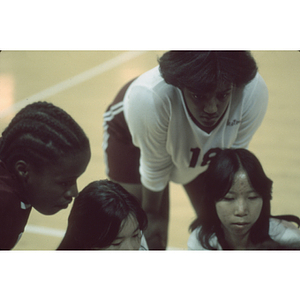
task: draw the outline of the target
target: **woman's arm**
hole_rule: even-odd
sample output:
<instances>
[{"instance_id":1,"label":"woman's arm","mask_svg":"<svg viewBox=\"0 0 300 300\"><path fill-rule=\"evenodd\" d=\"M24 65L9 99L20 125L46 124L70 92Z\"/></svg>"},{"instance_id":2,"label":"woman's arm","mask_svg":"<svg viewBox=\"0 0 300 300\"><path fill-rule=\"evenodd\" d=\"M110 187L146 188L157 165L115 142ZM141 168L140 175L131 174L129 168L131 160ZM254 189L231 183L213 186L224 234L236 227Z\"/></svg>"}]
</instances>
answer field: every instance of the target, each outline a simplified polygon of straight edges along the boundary
<instances>
[{"instance_id":1,"label":"woman's arm","mask_svg":"<svg viewBox=\"0 0 300 300\"><path fill-rule=\"evenodd\" d=\"M143 186L142 191L142 206L146 213L148 218L148 226L145 232L145 236L150 250L162 250L166 249L167 243L168 222L169 216L169 200L168 185L163 191L155 192L150 190Z\"/></svg>"}]
</instances>

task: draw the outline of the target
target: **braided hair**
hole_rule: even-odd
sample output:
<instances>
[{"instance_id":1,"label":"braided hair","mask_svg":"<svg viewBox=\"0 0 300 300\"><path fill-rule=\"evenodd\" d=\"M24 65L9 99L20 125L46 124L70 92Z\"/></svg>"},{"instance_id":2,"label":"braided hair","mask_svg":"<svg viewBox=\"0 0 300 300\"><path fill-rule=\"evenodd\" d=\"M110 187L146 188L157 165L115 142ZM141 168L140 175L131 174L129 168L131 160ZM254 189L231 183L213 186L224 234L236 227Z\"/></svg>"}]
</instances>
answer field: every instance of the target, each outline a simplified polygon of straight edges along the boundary
<instances>
[{"instance_id":1,"label":"braided hair","mask_svg":"<svg viewBox=\"0 0 300 300\"><path fill-rule=\"evenodd\" d=\"M14 163L18 160L23 159L32 164L37 168L43 167L51 162L54 162L63 156L68 155L73 155L85 150L89 150L89 140L81 128L70 115L60 108L50 103L38 101L27 106L17 113L8 126L3 132L0 141L0 158L6 165L12 171Z\"/></svg>"}]
</instances>

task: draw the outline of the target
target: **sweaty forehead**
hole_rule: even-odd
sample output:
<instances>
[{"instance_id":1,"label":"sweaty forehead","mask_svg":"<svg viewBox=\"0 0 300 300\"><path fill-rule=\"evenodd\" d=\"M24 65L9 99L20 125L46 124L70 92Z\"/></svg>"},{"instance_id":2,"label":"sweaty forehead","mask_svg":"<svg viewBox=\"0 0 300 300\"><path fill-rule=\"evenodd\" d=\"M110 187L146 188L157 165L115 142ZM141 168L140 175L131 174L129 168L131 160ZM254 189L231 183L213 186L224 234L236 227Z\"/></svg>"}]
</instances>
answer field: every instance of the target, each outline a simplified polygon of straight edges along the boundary
<instances>
[{"instance_id":1,"label":"sweaty forehead","mask_svg":"<svg viewBox=\"0 0 300 300\"><path fill-rule=\"evenodd\" d=\"M237 173L235 174L232 186L230 190L236 192L244 191L253 190L253 188L250 182L248 175L244 169L239 169Z\"/></svg>"}]
</instances>

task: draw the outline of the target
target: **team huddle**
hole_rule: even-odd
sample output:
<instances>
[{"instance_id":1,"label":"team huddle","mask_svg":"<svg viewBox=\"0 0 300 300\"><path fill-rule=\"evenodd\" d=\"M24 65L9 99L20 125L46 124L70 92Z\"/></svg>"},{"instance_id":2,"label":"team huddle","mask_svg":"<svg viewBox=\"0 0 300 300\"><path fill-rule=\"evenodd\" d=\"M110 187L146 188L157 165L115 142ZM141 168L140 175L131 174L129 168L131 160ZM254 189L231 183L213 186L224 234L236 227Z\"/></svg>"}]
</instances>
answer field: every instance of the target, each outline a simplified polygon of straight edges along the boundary
<instances>
[{"instance_id":1,"label":"team huddle","mask_svg":"<svg viewBox=\"0 0 300 300\"><path fill-rule=\"evenodd\" d=\"M0 250L11 250L21 238L32 208L45 215L52 215L65 208L75 199L70 213L66 232L57 250L166 250L168 241L169 209L169 183L174 182L183 185L197 216L190 226L190 237L187 243L188 250L219 250L300 249L300 219L293 215L271 216L272 180L268 178L255 154L248 150L249 143L263 121L268 105L268 90L254 59L249 51L168 51L161 56L157 66L129 82L123 87L103 114L103 148L107 179L97 178L81 191L77 190L77 180L85 171L91 159L90 142L83 130L67 112L47 102L36 102L27 106L17 113L0 137Z\"/></svg>"}]
</instances>

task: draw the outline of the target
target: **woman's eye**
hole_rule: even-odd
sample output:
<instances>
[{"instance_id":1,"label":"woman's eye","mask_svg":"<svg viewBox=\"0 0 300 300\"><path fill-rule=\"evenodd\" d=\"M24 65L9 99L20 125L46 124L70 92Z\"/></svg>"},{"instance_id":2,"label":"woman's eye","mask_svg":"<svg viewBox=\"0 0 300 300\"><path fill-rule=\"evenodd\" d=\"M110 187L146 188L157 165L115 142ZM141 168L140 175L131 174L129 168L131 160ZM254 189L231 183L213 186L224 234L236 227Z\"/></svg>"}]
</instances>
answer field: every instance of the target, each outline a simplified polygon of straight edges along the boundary
<instances>
[{"instance_id":1,"label":"woman's eye","mask_svg":"<svg viewBox=\"0 0 300 300\"><path fill-rule=\"evenodd\" d=\"M69 187L77 183L75 182L77 181L64 181L66 182L61 182L60 185L64 187Z\"/></svg>"},{"instance_id":2,"label":"woman's eye","mask_svg":"<svg viewBox=\"0 0 300 300\"><path fill-rule=\"evenodd\" d=\"M223 200L228 201L232 201L235 199L232 197L224 197Z\"/></svg>"},{"instance_id":3,"label":"woman's eye","mask_svg":"<svg viewBox=\"0 0 300 300\"><path fill-rule=\"evenodd\" d=\"M199 95L192 93L191 94L191 98L194 100L198 100L196 101L203 100L206 98L204 97L206 96L202 95L197 94Z\"/></svg>"},{"instance_id":4,"label":"woman's eye","mask_svg":"<svg viewBox=\"0 0 300 300\"><path fill-rule=\"evenodd\" d=\"M257 196L249 196L248 199L253 200L260 198Z\"/></svg>"},{"instance_id":5,"label":"woman's eye","mask_svg":"<svg viewBox=\"0 0 300 300\"><path fill-rule=\"evenodd\" d=\"M139 232L133 235L132 237L135 238L141 238L141 235L142 237L140 230Z\"/></svg>"},{"instance_id":6,"label":"woman's eye","mask_svg":"<svg viewBox=\"0 0 300 300\"><path fill-rule=\"evenodd\" d=\"M229 93L226 93L218 95L218 99L222 101L223 100L227 99L227 97L231 94Z\"/></svg>"},{"instance_id":7,"label":"woman's eye","mask_svg":"<svg viewBox=\"0 0 300 300\"><path fill-rule=\"evenodd\" d=\"M121 245L122 242L118 242L120 243L113 243L110 245L114 246L118 246Z\"/></svg>"}]
</instances>

